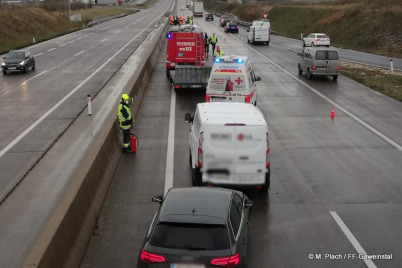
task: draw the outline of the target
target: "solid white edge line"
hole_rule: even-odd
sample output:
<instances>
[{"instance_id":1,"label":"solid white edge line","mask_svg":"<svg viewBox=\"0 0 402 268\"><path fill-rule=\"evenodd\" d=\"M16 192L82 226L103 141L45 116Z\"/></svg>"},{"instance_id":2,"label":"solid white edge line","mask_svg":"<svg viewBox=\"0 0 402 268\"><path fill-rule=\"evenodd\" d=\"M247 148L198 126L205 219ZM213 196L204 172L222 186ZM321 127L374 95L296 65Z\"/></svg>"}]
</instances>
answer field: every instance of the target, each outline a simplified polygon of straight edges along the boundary
<instances>
[{"instance_id":1,"label":"solid white edge line","mask_svg":"<svg viewBox=\"0 0 402 268\"><path fill-rule=\"evenodd\" d=\"M275 66L287 74L292 77L297 81L302 84L322 98L329 102L333 106L337 108L362 125L387 142L393 146L397 149L402 152L402 146L388 137L377 130L373 127L366 123L362 120L341 106L324 95L316 90L312 87L301 80L268 58L250 46L246 44L238 38L234 36L231 36L247 46L252 50L268 61Z\"/></svg>"},{"instance_id":2,"label":"solid white edge line","mask_svg":"<svg viewBox=\"0 0 402 268\"><path fill-rule=\"evenodd\" d=\"M171 89L171 96L170 109L169 124L168 141L167 148L166 163L165 176L164 195L166 195L167 191L171 188L173 187L174 163L174 149L175 127L175 115L176 97L176 93L174 89Z\"/></svg>"},{"instance_id":3,"label":"solid white edge line","mask_svg":"<svg viewBox=\"0 0 402 268\"><path fill-rule=\"evenodd\" d=\"M349 241L351 243L358 253L358 254L362 254L367 255L366 251L365 251L352 233L340 217L335 211L330 211L330 213L333 218L338 225ZM375 268L377 267L371 259L363 259L368 268Z\"/></svg>"},{"instance_id":4,"label":"solid white edge line","mask_svg":"<svg viewBox=\"0 0 402 268\"><path fill-rule=\"evenodd\" d=\"M48 51L49 52L55 50L57 48L52 48L46 51Z\"/></svg>"},{"instance_id":5,"label":"solid white edge line","mask_svg":"<svg viewBox=\"0 0 402 268\"><path fill-rule=\"evenodd\" d=\"M0 152L0 158L21 140L31 131L38 125L48 116L53 112L61 105L72 95L79 89L96 74L113 59L123 50L133 42L137 38L144 32L149 28L147 27L134 37L125 45L120 49L111 57L99 67L89 76L76 87L69 93L58 102L44 114L17 137L4 148ZM155 21L159 20L160 18L166 11L170 7L167 7L161 16L156 17L149 25L153 25Z\"/></svg>"},{"instance_id":6,"label":"solid white edge line","mask_svg":"<svg viewBox=\"0 0 402 268\"><path fill-rule=\"evenodd\" d=\"M84 51L79 52L74 55L73 56L73 57L81 54L87 50L82 50Z\"/></svg>"}]
</instances>

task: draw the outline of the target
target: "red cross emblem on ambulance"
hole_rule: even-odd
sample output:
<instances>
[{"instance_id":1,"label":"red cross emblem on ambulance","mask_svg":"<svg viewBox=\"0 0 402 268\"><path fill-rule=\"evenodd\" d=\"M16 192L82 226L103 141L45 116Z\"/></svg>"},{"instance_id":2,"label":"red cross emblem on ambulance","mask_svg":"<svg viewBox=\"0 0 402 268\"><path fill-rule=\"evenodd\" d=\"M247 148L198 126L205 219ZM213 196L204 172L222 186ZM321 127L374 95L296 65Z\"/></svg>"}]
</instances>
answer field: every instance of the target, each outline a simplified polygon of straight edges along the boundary
<instances>
[{"instance_id":1,"label":"red cross emblem on ambulance","mask_svg":"<svg viewBox=\"0 0 402 268\"><path fill-rule=\"evenodd\" d=\"M244 81L240 78L242 77L239 77L234 81L239 85Z\"/></svg>"}]
</instances>

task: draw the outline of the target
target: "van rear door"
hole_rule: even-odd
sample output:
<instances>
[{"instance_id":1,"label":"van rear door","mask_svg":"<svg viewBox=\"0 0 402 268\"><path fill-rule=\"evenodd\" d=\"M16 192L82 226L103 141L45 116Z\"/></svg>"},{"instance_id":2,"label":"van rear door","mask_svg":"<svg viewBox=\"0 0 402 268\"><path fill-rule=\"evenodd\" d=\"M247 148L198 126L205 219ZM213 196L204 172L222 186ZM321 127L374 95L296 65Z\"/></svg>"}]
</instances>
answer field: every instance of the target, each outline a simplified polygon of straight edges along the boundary
<instances>
[{"instance_id":1,"label":"van rear door","mask_svg":"<svg viewBox=\"0 0 402 268\"><path fill-rule=\"evenodd\" d=\"M203 153L204 151L203 181L220 184L261 184L265 182L267 141L266 140L266 132L264 126L250 126L242 124L227 124L222 126L206 126L204 132Z\"/></svg>"},{"instance_id":2,"label":"van rear door","mask_svg":"<svg viewBox=\"0 0 402 268\"><path fill-rule=\"evenodd\" d=\"M258 42L264 42L269 41L269 27L265 26L255 26L255 41Z\"/></svg>"},{"instance_id":3,"label":"van rear door","mask_svg":"<svg viewBox=\"0 0 402 268\"><path fill-rule=\"evenodd\" d=\"M316 53L313 65L316 66L316 73L331 74L335 74L339 72L338 68L339 64L338 53L336 50L317 50Z\"/></svg>"}]
</instances>

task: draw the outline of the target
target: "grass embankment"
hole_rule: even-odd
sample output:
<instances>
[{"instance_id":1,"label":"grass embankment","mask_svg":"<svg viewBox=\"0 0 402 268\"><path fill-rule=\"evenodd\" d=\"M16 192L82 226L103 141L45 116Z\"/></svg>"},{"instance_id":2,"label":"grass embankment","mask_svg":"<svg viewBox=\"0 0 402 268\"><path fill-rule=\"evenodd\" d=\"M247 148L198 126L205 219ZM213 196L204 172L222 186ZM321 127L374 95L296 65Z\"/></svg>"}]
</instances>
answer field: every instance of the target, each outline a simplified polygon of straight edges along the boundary
<instances>
[{"instance_id":1,"label":"grass embankment","mask_svg":"<svg viewBox=\"0 0 402 268\"><path fill-rule=\"evenodd\" d=\"M339 47L394 57L402 58L402 5L400 0L371 0L341 1L329 4L292 4L286 5L273 4L246 4L242 5L212 0L205 0L206 9L216 12L228 12L238 16L240 20L249 21L262 17L262 13L268 14L272 29L280 35L300 39L301 32L305 36L312 32L324 32L330 36L332 45ZM353 66L344 64L342 68L342 74L398 100L402 102L402 81L400 75L393 75L388 72L379 69L362 66Z\"/></svg>"},{"instance_id":2,"label":"grass embankment","mask_svg":"<svg viewBox=\"0 0 402 268\"><path fill-rule=\"evenodd\" d=\"M135 12L134 10L126 9L115 7L96 7L78 10L73 10L70 14L82 14L82 21L70 24L65 15L65 11L47 11L39 7L4 5L0 7L0 54L7 52L11 49L15 49L31 45L34 37L37 43L46 40L77 30L82 29L83 25L91 20L95 17L105 15L129 14Z\"/></svg>"},{"instance_id":3,"label":"grass embankment","mask_svg":"<svg viewBox=\"0 0 402 268\"><path fill-rule=\"evenodd\" d=\"M402 101L402 72L397 72L391 73L391 71L379 68L365 66L349 63L342 62L341 74L349 77L356 81L399 101Z\"/></svg>"}]
</instances>

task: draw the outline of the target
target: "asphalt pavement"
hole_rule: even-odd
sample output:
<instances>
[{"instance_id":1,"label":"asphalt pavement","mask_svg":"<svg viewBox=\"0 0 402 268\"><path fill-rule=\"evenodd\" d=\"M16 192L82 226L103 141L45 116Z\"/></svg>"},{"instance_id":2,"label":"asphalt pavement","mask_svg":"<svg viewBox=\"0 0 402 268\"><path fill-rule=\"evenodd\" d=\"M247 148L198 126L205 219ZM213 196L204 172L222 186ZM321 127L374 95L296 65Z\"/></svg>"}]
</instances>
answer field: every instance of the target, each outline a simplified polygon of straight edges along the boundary
<instances>
[{"instance_id":1,"label":"asphalt pavement","mask_svg":"<svg viewBox=\"0 0 402 268\"><path fill-rule=\"evenodd\" d=\"M257 105L265 115L269 126L271 150L271 187L267 193L255 190L245 192L255 203L251 217L248 251L248 267L258 268L273 267L400 267L402 262L401 250L402 228L402 183L401 178L402 108L399 102L372 90L342 75L336 83L329 77L309 79L297 74L298 55L285 44L282 37L273 36L270 46L255 46L247 44L245 31L241 29L239 34L225 34L216 22L206 22L201 18L195 18L194 22L210 35L214 32L218 38L218 43L227 55L247 55L252 61L256 75L263 79L258 85ZM143 238L159 205L151 202L151 197L163 194L167 187L186 187L191 185L191 171L188 160L188 137L190 125L184 122L184 113L195 111L196 104L204 101L205 92L197 89L172 91L169 81L165 76L165 49L163 49L141 106L134 129L140 140L140 146L136 155L123 155L99 219L99 229L91 240L81 267L135 267ZM379 256L391 257L391 260L365 259ZM335 118L331 121L330 110L335 107ZM165 180L169 173L173 169L172 181Z\"/></svg>"}]
</instances>

